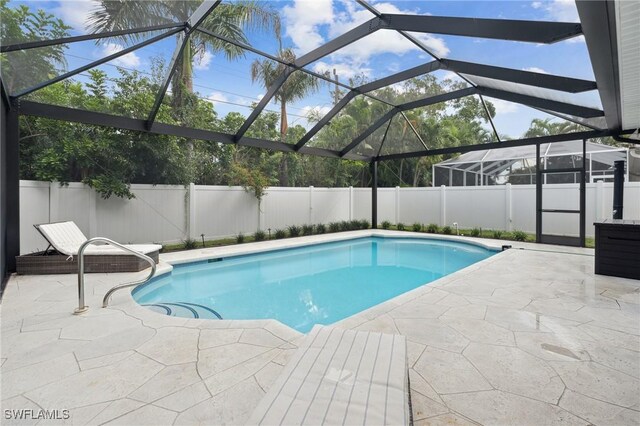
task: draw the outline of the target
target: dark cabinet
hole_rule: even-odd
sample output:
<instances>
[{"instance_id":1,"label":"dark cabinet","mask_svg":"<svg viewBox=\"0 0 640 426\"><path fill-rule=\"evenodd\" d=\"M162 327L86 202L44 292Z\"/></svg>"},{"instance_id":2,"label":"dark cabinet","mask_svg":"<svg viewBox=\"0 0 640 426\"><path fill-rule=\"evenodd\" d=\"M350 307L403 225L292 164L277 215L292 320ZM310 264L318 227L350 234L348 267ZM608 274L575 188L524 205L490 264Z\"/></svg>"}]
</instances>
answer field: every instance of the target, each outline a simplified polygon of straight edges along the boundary
<instances>
[{"instance_id":1,"label":"dark cabinet","mask_svg":"<svg viewBox=\"0 0 640 426\"><path fill-rule=\"evenodd\" d=\"M636 279L640 279L640 220L607 219L601 222L594 223L595 227L595 273L605 275Z\"/></svg>"}]
</instances>

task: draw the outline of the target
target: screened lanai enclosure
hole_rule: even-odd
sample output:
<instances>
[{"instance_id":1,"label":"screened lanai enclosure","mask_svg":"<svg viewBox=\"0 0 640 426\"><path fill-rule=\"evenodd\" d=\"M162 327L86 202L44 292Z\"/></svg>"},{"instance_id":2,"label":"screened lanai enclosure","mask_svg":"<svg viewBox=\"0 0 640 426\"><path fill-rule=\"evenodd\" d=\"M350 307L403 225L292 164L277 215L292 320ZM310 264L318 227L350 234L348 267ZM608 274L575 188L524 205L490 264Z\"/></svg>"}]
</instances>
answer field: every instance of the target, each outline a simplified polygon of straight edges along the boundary
<instances>
[{"instance_id":1,"label":"screened lanai enclosure","mask_svg":"<svg viewBox=\"0 0 640 426\"><path fill-rule=\"evenodd\" d=\"M385 2L343 1L339 12L316 25L331 25L326 37L313 37L316 27L306 25L306 19L316 12L311 1L300 9L292 3L273 2L275 11L301 31L301 38L292 30L287 35L298 43L290 49L275 38L280 32L277 16L260 13L245 21L249 29L243 34L234 8L247 16L242 2L209 0L197 1L102 2L106 16L95 16L63 37L54 31L38 38L31 32L2 31L2 270L13 270L19 249L19 116L29 116L181 138L371 163L373 227L377 223L376 173L379 162L419 157L474 152L491 152L496 173L514 160L512 150L527 146L526 167L541 169L540 161L565 146L563 142L613 137L622 142L637 143L637 130L640 125L640 63L638 30L640 7L636 1L577 1L578 18L571 22L554 19L525 20L519 12L505 17L501 6L480 11L471 7L448 12L448 2L423 2L437 8L438 13L420 14L415 9L420 2L389 1ZM416 118L444 114L464 99L476 99L486 113L484 138L464 141L453 146L434 141L427 126L416 126ZM513 105L569 125L536 137L503 137L500 115L506 105ZM567 69L559 49L565 43L577 43L593 69ZM87 101L73 95L78 87L95 87L96 71L104 71L99 101ZM531 64L526 69L495 58L495 52L510 46ZM395 43L386 60L365 62L356 60L381 48L388 40ZM108 101L127 95L134 100L123 108ZM211 69L207 79L193 79L192 69ZM216 114L196 102L193 97L208 100ZM477 176L467 170L466 182ZM266 126L275 113L280 119ZM596 161L598 170L609 163ZM121 74L114 82L114 66ZM480 175L490 176L487 167ZM259 28L270 28L268 35ZM120 19L105 19L110 14Z\"/></svg>"},{"instance_id":2,"label":"screened lanai enclosure","mask_svg":"<svg viewBox=\"0 0 640 426\"><path fill-rule=\"evenodd\" d=\"M536 149L532 145L514 148L477 151L463 154L457 157L433 165L433 186L476 186L510 184L536 184ZM604 182L613 182L615 161L623 161L629 165L629 149L587 142L585 168L587 183ZM541 144L541 163L544 168L575 169L582 165L582 141L569 141L564 142ZM580 173L576 171L543 175L543 184L580 183ZM629 182L629 169L624 175Z\"/></svg>"}]
</instances>

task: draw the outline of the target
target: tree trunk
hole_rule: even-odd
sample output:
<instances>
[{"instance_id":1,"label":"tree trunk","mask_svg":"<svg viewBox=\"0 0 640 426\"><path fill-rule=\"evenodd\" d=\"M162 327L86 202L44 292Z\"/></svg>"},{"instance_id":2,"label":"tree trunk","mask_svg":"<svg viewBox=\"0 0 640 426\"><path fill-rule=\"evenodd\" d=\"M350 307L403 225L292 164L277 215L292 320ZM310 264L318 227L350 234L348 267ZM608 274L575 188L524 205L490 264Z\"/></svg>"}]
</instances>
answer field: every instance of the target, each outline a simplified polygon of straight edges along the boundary
<instances>
[{"instance_id":1,"label":"tree trunk","mask_svg":"<svg viewBox=\"0 0 640 426\"><path fill-rule=\"evenodd\" d=\"M288 167L288 154L287 152L283 152L282 154L280 166L280 177L279 175L280 186L285 187L289 186Z\"/></svg>"},{"instance_id":2,"label":"tree trunk","mask_svg":"<svg viewBox=\"0 0 640 426\"><path fill-rule=\"evenodd\" d=\"M286 102L282 100L281 101L281 120L280 126L281 138L281 142L286 142L286 137L288 129L288 123L286 106Z\"/></svg>"},{"instance_id":3,"label":"tree trunk","mask_svg":"<svg viewBox=\"0 0 640 426\"><path fill-rule=\"evenodd\" d=\"M192 57L193 53L192 44L189 40L184 47L181 57L177 61L175 69L172 79L171 115L180 125L188 125L186 118L186 110L188 106L187 96L193 93L193 80ZM194 143L192 139L186 139L187 160L189 165L190 181L194 181L195 177L193 161Z\"/></svg>"},{"instance_id":4,"label":"tree trunk","mask_svg":"<svg viewBox=\"0 0 640 426\"><path fill-rule=\"evenodd\" d=\"M418 161L415 166L415 169L413 183L413 187L417 187L418 182L420 175L420 161Z\"/></svg>"},{"instance_id":5,"label":"tree trunk","mask_svg":"<svg viewBox=\"0 0 640 426\"><path fill-rule=\"evenodd\" d=\"M177 67L172 77L171 92L171 113L174 119L180 123L181 123L183 118L182 115L184 107L185 102L184 100L185 96L184 95L185 87L183 83L184 78L183 73L182 64L180 63ZM181 58L178 62L182 62Z\"/></svg>"},{"instance_id":6,"label":"tree trunk","mask_svg":"<svg viewBox=\"0 0 640 426\"><path fill-rule=\"evenodd\" d=\"M189 94L193 93L193 50L192 42L188 41L185 46L182 56L182 72L183 84Z\"/></svg>"},{"instance_id":7,"label":"tree trunk","mask_svg":"<svg viewBox=\"0 0 640 426\"><path fill-rule=\"evenodd\" d=\"M280 166L280 177L279 175L280 186L289 186L288 165L288 153L284 152L282 154ZM285 143L288 129L288 124L286 106L286 102L281 100L281 120L280 126L281 138L281 142Z\"/></svg>"},{"instance_id":8,"label":"tree trunk","mask_svg":"<svg viewBox=\"0 0 640 426\"><path fill-rule=\"evenodd\" d=\"M185 46L181 58L178 59L175 71L172 77L172 99L171 104L173 116L179 123L184 124L184 111L187 101L187 95L193 93L193 80L192 57L192 47L190 41Z\"/></svg>"}]
</instances>

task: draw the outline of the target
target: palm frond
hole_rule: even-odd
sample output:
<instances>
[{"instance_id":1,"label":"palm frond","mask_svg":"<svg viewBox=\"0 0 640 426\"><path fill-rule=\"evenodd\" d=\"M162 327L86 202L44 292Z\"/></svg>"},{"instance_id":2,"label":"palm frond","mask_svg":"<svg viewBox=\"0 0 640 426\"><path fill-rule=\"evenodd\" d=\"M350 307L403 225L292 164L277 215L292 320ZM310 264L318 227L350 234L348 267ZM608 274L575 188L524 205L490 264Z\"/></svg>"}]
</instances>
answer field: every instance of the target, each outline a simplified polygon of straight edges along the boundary
<instances>
[{"instance_id":1,"label":"palm frond","mask_svg":"<svg viewBox=\"0 0 640 426\"><path fill-rule=\"evenodd\" d=\"M255 60L251 65L251 77L253 82L260 80L266 88L272 85L273 83L279 76L284 70L280 64L277 64L270 60L266 59L262 60Z\"/></svg>"},{"instance_id":2,"label":"palm frond","mask_svg":"<svg viewBox=\"0 0 640 426\"><path fill-rule=\"evenodd\" d=\"M86 23L87 30L92 33L131 29L175 22L180 22L180 19L172 15L171 2L157 1L106 0L100 0L90 14ZM126 35L117 38L123 41L133 41L148 37L143 32L138 34ZM100 42L104 42L109 39L101 39Z\"/></svg>"},{"instance_id":3,"label":"palm frond","mask_svg":"<svg viewBox=\"0 0 640 426\"><path fill-rule=\"evenodd\" d=\"M278 12L258 1L241 1L232 3L223 3L200 25L204 29L232 40L245 44L249 43L245 31L273 32L279 40L281 27ZM212 50L223 52L228 59L233 59L244 55L244 50L232 44L198 33L193 33L199 42L210 46Z\"/></svg>"},{"instance_id":4,"label":"palm frond","mask_svg":"<svg viewBox=\"0 0 640 426\"><path fill-rule=\"evenodd\" d=\"M268 32L273 32L278 39L280 39L281 29L281 24L278 12L265 2L253 0L243 0L232 3L224 3L219 6L214 16L219 13L227 16L231 16L237 18L237 24L249 31Z\"/></svg>"}]
</instances>

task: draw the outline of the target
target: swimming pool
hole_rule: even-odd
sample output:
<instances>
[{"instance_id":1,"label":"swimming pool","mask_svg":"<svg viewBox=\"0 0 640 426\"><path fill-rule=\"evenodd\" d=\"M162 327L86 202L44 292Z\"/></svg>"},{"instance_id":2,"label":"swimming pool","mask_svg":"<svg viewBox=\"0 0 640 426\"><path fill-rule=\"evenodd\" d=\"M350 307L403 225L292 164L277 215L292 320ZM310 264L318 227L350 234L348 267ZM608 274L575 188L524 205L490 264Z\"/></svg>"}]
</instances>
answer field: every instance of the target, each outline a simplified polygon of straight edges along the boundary
<instances>
[{"instance_id":1,"label":"swimming pool","mask_svg":"<svg viewBox=\"0 0 640 426\"><path fill-rule=\"evenodd\" d=\"M316 324L331 324L491 256L497 252L479 246L465 243L432 239L377 237L367 237L247 255L176 265L171 274L158 277L134 290L132 294L137 302L155 311L174 316L227 319L275 319L301 332L307 332Z\"/></svg>"}]
</instances>

